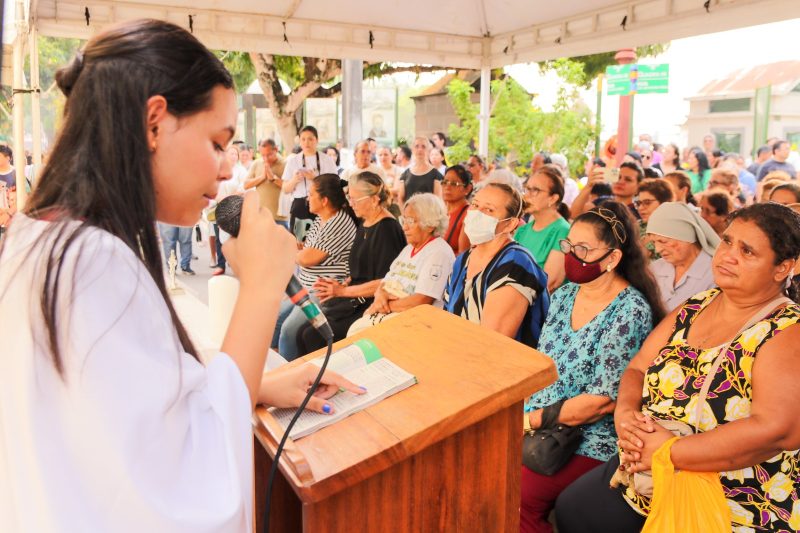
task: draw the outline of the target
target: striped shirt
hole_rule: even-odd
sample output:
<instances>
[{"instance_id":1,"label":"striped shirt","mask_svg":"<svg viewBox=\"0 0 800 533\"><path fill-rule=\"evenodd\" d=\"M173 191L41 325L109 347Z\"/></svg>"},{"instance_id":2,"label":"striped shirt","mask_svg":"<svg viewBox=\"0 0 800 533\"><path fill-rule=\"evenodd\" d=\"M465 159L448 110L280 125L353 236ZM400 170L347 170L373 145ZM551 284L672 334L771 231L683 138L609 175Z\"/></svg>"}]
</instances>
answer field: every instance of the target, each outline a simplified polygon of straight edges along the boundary
<instances>
[{"instance_id":1,"label":"striped shirt","mask_svg":"<svg viewBox=\"0 0 800 533\"><path fill-rule=\"evenodd\" d=\"M333 278L341 282L349 276L349 255L356 233L356 225L350 217L341 209L337 214L324 223L320 217L315 218L306 236L305 247L312 248L325 252L328 256L318 265L299 268L299 280L306 288L310 288L317 279L321 277Z\"/></svg>"}]
</instances>

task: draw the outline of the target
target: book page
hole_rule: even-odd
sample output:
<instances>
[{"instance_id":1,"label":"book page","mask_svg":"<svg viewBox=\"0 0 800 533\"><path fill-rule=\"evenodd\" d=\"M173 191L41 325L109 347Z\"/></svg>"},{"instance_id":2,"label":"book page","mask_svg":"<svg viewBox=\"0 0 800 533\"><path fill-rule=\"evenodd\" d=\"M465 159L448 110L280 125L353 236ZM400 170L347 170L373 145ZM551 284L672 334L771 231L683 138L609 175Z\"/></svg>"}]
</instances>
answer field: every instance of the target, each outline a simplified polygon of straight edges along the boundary
<instances>
[{"instance_id":1,"label":"book page","mask_svg":"<svg viewBox=\"0 0 800 533\"><path fill-rule=\"evenodd\" d=\"M362 339L350 345L331 354L327 369L343 375L357 368L363 367L376 360L382 357L376 346L370 340ZM309 361L318 367L322 366L324 360L324 356L322 356Z\"/></svg>"},{"instance_id":2,"label":"book page","mask_svg":"<svg viewBox=\"0 0 800 533\"><path fill-rule=\"evenodd\" d=\"M367 389L367 393L359 395L344 391L338 393L328 400L335 411L330 415L309 411L304 411L293 428L290 436L294 439L299 438L333 423L382 400L386 397L416 383L415 377L387 359L382 358L374 362L358 368L353 369L345 375L350 381ZM285 409L270 409L272 414L285 429L296 411L292 408Z\"/></svg>"}]
</instances>

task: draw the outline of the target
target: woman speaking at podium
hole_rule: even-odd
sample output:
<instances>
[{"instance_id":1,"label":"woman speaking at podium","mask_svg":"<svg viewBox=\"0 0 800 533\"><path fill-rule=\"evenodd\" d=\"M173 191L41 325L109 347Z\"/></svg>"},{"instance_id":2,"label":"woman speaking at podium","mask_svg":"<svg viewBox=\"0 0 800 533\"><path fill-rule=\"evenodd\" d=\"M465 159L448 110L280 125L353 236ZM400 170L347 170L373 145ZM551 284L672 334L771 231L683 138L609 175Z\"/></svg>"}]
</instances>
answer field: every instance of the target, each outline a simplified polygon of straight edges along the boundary
<instances>
[{"instance_id":1,"label":"woman speaking at podium","mask_svg":"<svg viewBox=\"0 0 800 533\"><path fill-rule=\"evenodd\" d=\"M231 171L224 152L234 133L237 111L232 79L219 60L185 30L166 22L146 20L115 27L91 39L72 63L58 72L57 83L68 99L62 131L27 207L13 219L0 244L0 440L0 532L251 532L253 475L251 415L255 403L298 406L317 372L308 366L261 377L281 297L293 268L294 240L250 194L245 200L240 237L227 242L225 250L243 285L220 353L204 367L167 295L155 221L191 227ZM325 399L341 386L358 393L357 387L329 373L309 407L325 412Z\"/></svg>"}]
</instances>

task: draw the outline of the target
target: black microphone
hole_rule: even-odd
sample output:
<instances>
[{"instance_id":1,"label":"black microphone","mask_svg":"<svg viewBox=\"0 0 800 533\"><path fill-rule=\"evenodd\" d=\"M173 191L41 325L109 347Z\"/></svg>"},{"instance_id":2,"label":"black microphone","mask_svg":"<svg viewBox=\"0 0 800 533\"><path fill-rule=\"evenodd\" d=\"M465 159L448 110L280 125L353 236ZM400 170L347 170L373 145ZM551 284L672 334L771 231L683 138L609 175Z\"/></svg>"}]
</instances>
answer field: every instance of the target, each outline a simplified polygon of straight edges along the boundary
<instances>
[{"instance_id":1,"label":"black microphone","mask_svg":"<svg viewBox=\"0 0 800 533\"><path fill-rule=\"evenodd\" d=\"M327 341L333 338L333 332L326 318L317 305L311 300L308 292L294 275L292 275L285 292L294 305L299 306L311 324L323 337ZM241 214L244 198L239 195L231 195L218 202L215 212L217 223L220 229L237 238L240 230Z\"/></svg>"}]
</instances>

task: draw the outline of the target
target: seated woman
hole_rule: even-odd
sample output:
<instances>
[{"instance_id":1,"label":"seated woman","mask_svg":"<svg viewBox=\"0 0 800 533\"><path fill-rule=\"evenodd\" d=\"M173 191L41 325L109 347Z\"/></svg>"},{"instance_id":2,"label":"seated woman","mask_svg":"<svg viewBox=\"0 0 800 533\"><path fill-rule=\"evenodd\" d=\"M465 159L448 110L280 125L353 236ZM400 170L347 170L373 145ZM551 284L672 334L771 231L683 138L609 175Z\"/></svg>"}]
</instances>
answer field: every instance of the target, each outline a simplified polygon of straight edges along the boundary
<instances>
[{"instance_id":1,"label":"seated woman","mask_svg":"<svg viewBox=\"0 0 800 533\"><path fill-rule=\"evenodd\" d=\"M576 453L560 471L550 477L522 467L521 482L521 532L552 532L548 517L560 492L580 476L616 454L616 439L612 415L620 376L658 320L664 315L655 281L646 269L648 260L626 206L616 202L610 202L579 216L572 225L567 238L561 241L568 282L552 295L550 308L540 338L539 349L554 359L560 377L553 385L534 394L525 405L531 428L541 427L543 408L565 399L557 421L570 426L582 426L584 436Z\"/></svg>"},{"instance_id":2,"label":"seated woman","mask_svg":"<svg viewBox=\"0 0 800 533\"><path fill-rule=\"evenodd\" d=\"M669 202L661 205L650 216L647 227L647 233L650 237L660 258L649 265L658 285L662 303L669 313L691 296L715 286L713 274L711 270L711 261L719 242L719 238L715 231L690 206L677 202Z\"/></svg>"},{"instance_id":3,"label":"seated woman","mask_svg":"<svg viewBox=\"0 0 800 533\"><path fill-rule=\"evenodd\" d=\"M335 341L346 337L347 331L372 303L374 294L393 261L406 244L401 226L387 209L391 199L391 193L381 177L371 172L363 172L353 178L348 189L350 205L360 221L348 260L350 280L341 281L328 277L320 277L313 285L313 291L322 303L322 310L333 330ZM296 340L299 354L304 355L325 346L323 339L310 324L304 323L297 332Z\"/></svg>"},{"instance_id":4,"label":"seated woman","mask_svg":"<svg viewBox=\"0 0 800 533\"><path fill-rule=\"evenodd\" d=\"M634 200L634 204L641 218L639 221L639 235L647 251L649 259L658 259L658 255L653 244L647 235L646 228L650 216L658 206L666 202L670 202L674 201L674 191L670 182L663 179L646 179L641 182L636 200Z\"/></svg>"},{"instance_id":5,"label":"seated woman","mask_svg":"<svg viewBox=\"0 0 800 533\"><path fill-rule=\"evenodd\" d=\"M460 240L463 230L464 217L469 206L468 199L473 191L471 174L461 165L454 165L446 169L442 183L442 196L447 208L449 220L444 238L455 254L461 253L470 246L466 238Z\"/></svg>"},{"instance_id":6,"label":"seated woman","mask_svg":"<svg viewBox=\"0 0 800 533\"><path fill-rule=\"evenodd\" d=\"M671 448L670 457L676 471L718 472L731 513L732 531L796 531L800 526L800 507L795 496L800 488L800 389L796 384L800 369L797 347L800 342L800 306L784 297L797 301L800 291L792 276L800 250L800 216L785 206L759 203L735 212L711 263L718 288L694 295L656 327L622 376L615 414L615 425L622 449L622 465L629 473L650 470L654 451L674 435L653 421L678 420L697 432L679 439ZM632 489L609 490L610 477L621 467L618 456L574 482L560 497L556 506L557 528L562 533L598 531L631 532L640 530L650 509L650 500ZM710 379L710 392L701 407L697 406L701 383Z\"/></svg>"},{"instance_id":7,"label":"seated woman","mask_svg":"<svg viewBox=\"0 0 800 533\"><path fill-rule=\"evenodd\" d=\"M778 185L771 190L769 197L769 201L772 202L787 205L794 204L800 202L800 186L793 182Z\"/></svg>"},{"instance_id":8,"label":"seated woman","mask_svg":"<svg viewBox=\"0 0 800 533\"><path fill-rule=\"evenodd\" d=\"M299 268L298 280L309 290L321 277L343 282L349 277L348 257L356 234L356 218L352 208L348 205L343 189L344 183L338 175L329 173L318 175L309 181L308 199L310 212L316 216L296 257ZM286 359L291 361L301 355L298 351L296 341L297 332L307 321L301 309L288 299L283 299L271 345L275 349Z\"/></svg>"},{"instance_id":9,"label":"seated woman","mask_svg":"<svg viewBox=\"0 0 800 533\"><path fill-rule=\"evenodd\" d=\"M700 200L700 210L702 218L721 236L728 224L728 217L734 210L734 205L733 198L725 191L715 190L703 193Z\"/></svg>"},{"instance_id":10,"label":"seated woman","mask_svg":"<svg viewBox=\"0 0 800 533\"><path fill-rule=\"evenodd\" d=\"M523 198L516 190L506 184L488 183L474 196L464 222L465 233L474 247L457 257L445 293L445 310L536 348L549 303L546 275L527 250L512 239L511 235L516 229L525 206Z\"/></svg>"},{"instance_id":11,"label":"seated woman","mask_svg":"<svg viewBox=\"0 0 800 533\"><path fill-rule=\"evenodd\" d=\"M519 228L513 238L531 252L537 263L542 266L548 277L548 292L552 292L564 283L564 254L560 251L559 243L569 232L570 209L563 203L564 191L564 179L558 167L546 164L530 176L525 185L525 197L529 205L527 212L531 214L530 222Z\"/></svg>"},{"instance_id":12,"label":"seated woman","mask_svg":"<svg viewBox=\"0 0 800 533\"><path fill-rule=\"evenodd\" d=\"M697 201L693 195L691 189L691 178L684 172L679 170L677 171L666 173L663 179L672 185L675 193L675 201L688 204L694 208L694 210L699 211L697 207Z\"/></svg>"},{"instance_id":13,"label":"seated woman","mask_svg":"<svg viewBox=\"0 0 800 533\"><path fill-rule=\"evenodd\" d=\"M419 193L406 201L400 221L408 244L392 263L389 270L374 295L374 300L361 317L352 324L348 332L348 336L392 317L403 311L420 305L431 304L441 308L444 289L452 268L455 257L448 243L441 237L446 227L448 219L443 202L439 197L430 193Z\"/></svg>"}]
</instances>

